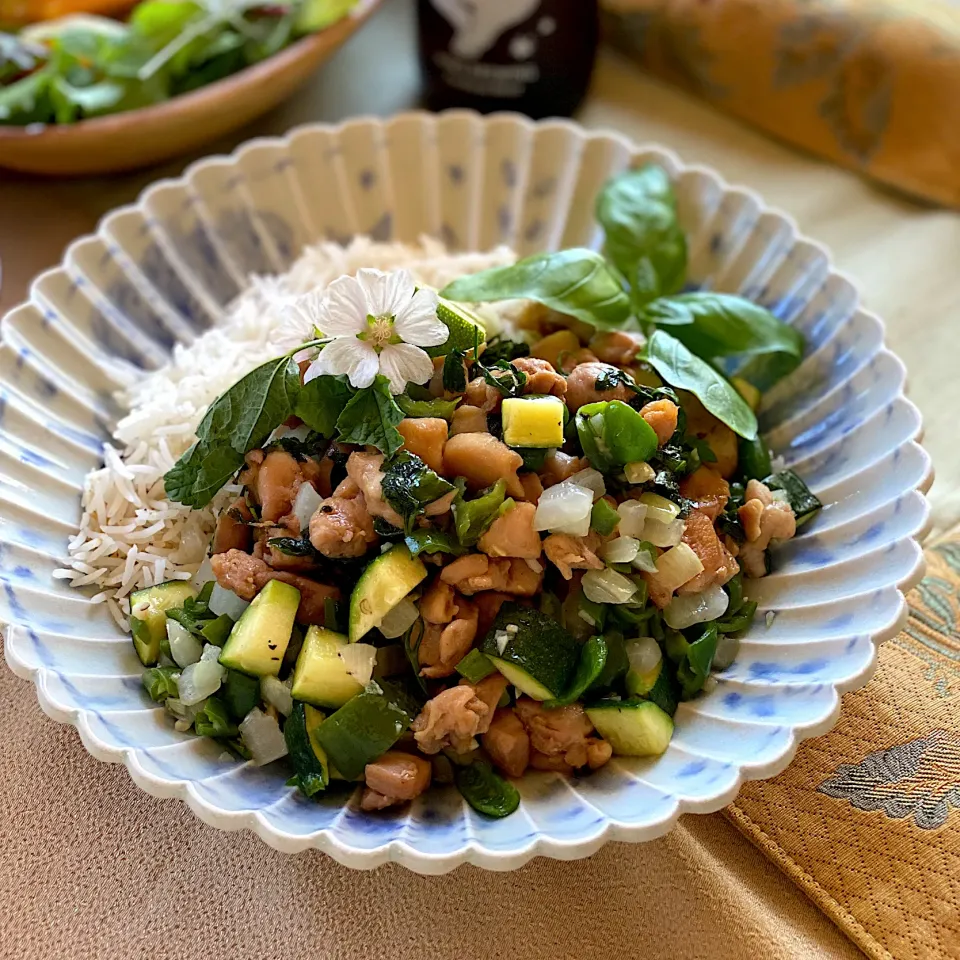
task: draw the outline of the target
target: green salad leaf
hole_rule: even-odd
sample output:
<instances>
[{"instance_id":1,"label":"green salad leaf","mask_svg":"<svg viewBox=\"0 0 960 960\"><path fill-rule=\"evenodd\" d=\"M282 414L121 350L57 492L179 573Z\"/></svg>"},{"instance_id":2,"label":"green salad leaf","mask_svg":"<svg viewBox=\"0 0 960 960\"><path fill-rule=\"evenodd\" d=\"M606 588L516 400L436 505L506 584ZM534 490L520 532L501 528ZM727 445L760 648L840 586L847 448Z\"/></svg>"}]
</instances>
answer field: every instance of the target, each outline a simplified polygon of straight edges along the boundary
<instances>
[{"instance_id":1,"label":"green salad leaf","mask_svg":"<svg viewBox=\"0 0 960 960\"><path fill-rule=\"evenodd\" d=\"M43 64L47 58L47 50L39 44L26 42L20 38L10 33L0 32L0 84L8 82L34 70Z\"/></svg>"},{"instance_id":2,"label":"green salad leaf","mask_svg":"<svg viewBox=\"0 0 960 960\"><path fill-rule=\"evenodd\" d=\"M694 394L708 411L745 439L754 439L757 435L758 427L756 417L746 402L730 383L708 363L691 352L684 344L667 332L657 329L648 342L648 361L665 381L675 388L686 390Z\"/></svg>"},{"instance_id":3,"label":"green salad leaf","mask_svg":"<svg viewBox=\"0 0 960 960\"><path fill-rule=\"evenodd\" d=\"M686 237L678 222L674 192L666 171L654 164L618 175L607 182L596 200L596 215L605 232L605 252L612 262L630 282L638 305L660 296L674 293L684 286L687 263Z\"/></svg>"},{"instance_id":4,"label":"green salad leaf","mask_svg":"<svg viewBox=\"0 0 960 960\"><path fill-rule=\"evenodd\" d=\"M336 422L340 441L361 445L373 445L390 457L403 445L403 438L396 426L404 419L404 415L391 392L389 379L379 374L371 387L356 392L343 409Z\"/></svg>"},{"instance_id":5,"label":"green salad leaf","mask_svg":"<svg viewBox=\"0 0 960 960\"><path fill-rule=\"evenodd\" d=\"M0 124L67 123L155 104L212 83L274 55L302 35L324 28L346 16L358 0L283 0L272 4L257 0L145 0L134 7L127 24L103 18L46 24L42 44L28 44L9 34L0 34Z\"/></svg>"},{"instance_id":6,"label":"green salad leaf","mask_svg":"<svg viewBox=\"0 0 960 960\"><path fill-rule=\"evenodd\" d=\"M53 78L52 72L44 68L8 86L0 86L0 123L23 125L45 121L52 116L53 109L50 93L50 85Z\"/></svg>"},{"instance_id":7,"label":"green salad leaf","mask_svg":"<svg viewBox=\"0 0 960 960\"><path fill-rule=\"evenodd\" d=\"M441 291L441 296L455 301L486 302L520 298L533 300L602 329L620 328L630 315L630 301L618 276L601 255L589 249L575 248L551 253L539 254L522 260L510 266L498 267L457 279Z\"/></svg>"}]
</instances>

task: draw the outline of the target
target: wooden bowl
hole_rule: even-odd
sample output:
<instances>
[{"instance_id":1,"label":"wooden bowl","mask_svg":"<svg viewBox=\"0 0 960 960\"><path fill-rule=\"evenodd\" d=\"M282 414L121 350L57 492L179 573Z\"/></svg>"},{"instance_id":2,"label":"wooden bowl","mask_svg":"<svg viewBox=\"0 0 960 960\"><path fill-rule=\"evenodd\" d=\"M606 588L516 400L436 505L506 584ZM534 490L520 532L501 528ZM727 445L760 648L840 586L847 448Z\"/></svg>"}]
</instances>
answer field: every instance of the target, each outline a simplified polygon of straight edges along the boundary
<instances>
[{"instance_id":1,"label":"wooden bowl","mask_svg":"<svg viewBox=\"0 0 960 960\"><path fill-rule=\"evenodd\" d=\"M328 28L303 38L271 57L222 80L157 105L61 126L40 124L29 127L0 126L0 167L36 174L71 176L113 173L143 167L186 153L239 127L268 111L302 85L312 73L361 26L383 0L362 0L350 16Z\"/></svg>"}]
</instances>

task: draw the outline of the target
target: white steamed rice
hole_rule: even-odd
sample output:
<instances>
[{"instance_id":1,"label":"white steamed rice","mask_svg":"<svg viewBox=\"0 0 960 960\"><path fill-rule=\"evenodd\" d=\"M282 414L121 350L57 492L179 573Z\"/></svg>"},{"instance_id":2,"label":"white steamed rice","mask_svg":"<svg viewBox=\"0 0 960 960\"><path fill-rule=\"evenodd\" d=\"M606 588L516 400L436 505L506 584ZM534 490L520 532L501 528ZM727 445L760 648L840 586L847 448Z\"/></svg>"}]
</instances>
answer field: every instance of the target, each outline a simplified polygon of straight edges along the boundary
<instances>
[{"instance_id":1,"label":"white steamed rice","mask_svg":"<svg viewBox=\"0 0 960 960\"><path fill-rule=\"evenodd\" d=\"M241 377L269 357L281 354L304 339L293 330L285 308L300 294L322 288L341 275L355 273L359 268L409 269L419 282L439 289L458 276L513 262L516 256L505 246L484 254L451 254L437 241L426 238L417 245L375 243L367 238L357 238L346 248L328 242L307 249L286 275L255 278L215 327L189 345L176 347L168 365L128 387L119 400L130 412L117 424L114 434L118 446L105 445L103 467L87 475L82 498L83 511L78 532L68 543L69 562L53 576L69 580L71 586L99 588L92 600L106 603L118 624L126 630L130 591L170 579L191 579L202 562L220 510L237 492L236 486L223 489L206 508L195 510L165 499L163 476L195 439L194 432L208 405ZM486 315L495 328L497 316Z\"/></svg>"}]
</instances>

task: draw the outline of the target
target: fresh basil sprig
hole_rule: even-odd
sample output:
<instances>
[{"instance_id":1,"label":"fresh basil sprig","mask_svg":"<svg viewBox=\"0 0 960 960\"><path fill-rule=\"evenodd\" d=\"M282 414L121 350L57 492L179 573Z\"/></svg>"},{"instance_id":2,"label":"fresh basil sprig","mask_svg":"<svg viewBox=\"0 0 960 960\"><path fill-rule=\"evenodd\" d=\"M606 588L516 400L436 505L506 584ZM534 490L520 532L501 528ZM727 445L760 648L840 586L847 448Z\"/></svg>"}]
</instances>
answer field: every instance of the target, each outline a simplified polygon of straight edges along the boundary
<instances>
[{"instance_id":1,"label":"fresh basil sprig","mask_svg":"<svg viewBox=\"0 0 960 960\"><path fill-rule=\"evenodd\" d=\"M641 319L667 331L697 355L704 358L743 357L752 360L741 368L761 390L769 388L773 383L756 381L775 377L773 382L798 367L803 355L804 339L799 331L781 321L765 308L741 297L723 293L698 292L657 299L646 305L640 315Z\"/></svg>"},{"instance_id":2,"label":"fresh basil sprig","mask_svg":"<svg viewBox=\"0 0 960 960\"><path fill-rule=\"evenodd\" d=\"M575 248L556 252L535 255L510 266L494 268L455 280L441 291L441 297L460 302L489 302L512 299L529 299L602 329L619 329L630 315L630 301L617 274L600 254L588 249Z\"/></svg>"},{"instance_id":3,"label":"fresh basil sprig","mask_svg":"<svg viewBox=\"0 0 960 960\"><path fill-rule=\"evenodd\" d=\"M197 428L197 440L165 476L165 490L169 498L192 507L203 507L243 464L245 453L262 445L276 427L293 414L300 389L300 378L298 366L289 355L269 361L254 369L230 388L210 406Z\"/></svg>"},{"instance_id":4,"label":"fresh basil sprig","mask_svg":"<svg viewBox=\"0 0 960 960\"><path fill-rule=\"evenodd\" d=\"M694 394L708 411L744 438L752 440L757 436L758 427L755 414L729 381L708 363L688 350L686 346L666 331L657 329L651 337L647 349L647 360L664 380L675 388L686 390Z\"/></svg>"},{"instance_id":5,"label":"fresh basil sprig","mask_svg":"<svg viewBox=\"0 0 960 960\"><path fill-rule=\"evenodd\" d=\"M655 165L647 165L610 179L596 198L596 217L605 232L605 254L630 283L636 306L682 289L685 280L687 263L687 245L685 235L677 219L675 194L666 171Z\"/></svg>"}]
</instances>

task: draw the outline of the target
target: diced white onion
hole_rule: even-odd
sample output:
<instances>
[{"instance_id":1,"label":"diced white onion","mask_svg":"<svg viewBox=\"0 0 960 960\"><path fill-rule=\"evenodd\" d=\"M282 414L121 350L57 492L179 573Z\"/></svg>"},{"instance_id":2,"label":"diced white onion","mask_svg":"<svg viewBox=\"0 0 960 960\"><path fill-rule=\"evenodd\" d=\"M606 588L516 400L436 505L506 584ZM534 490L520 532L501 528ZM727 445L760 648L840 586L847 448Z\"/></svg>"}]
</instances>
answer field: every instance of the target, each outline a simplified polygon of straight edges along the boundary
<instances>
[{"instance_id":1,"label":"diced white onion","mask_svg":"<svg viewBox=\"0 0 960 960\"><path fill-rule=\"evenodd\" d=\"M497 630L494 635L494 637L497 647L498 653L502 656L508 643L509 643L511 638L510 634L503 630Z\"/></svg>"},{"instance_id":2,"label":"diced white onion","mask_svg":"<svg viewBox=\"0 0 960 960\"><path fill-rule=\"evenodd\" d=\"M703 564L697 555L688 544L680 543L662 554L658 559L656 573L649 575L664 592L673 593L676 589L696 576L703 570Z\"/></svg>"},{"instance_id":3,"label":"diced white onion","mask_svg":"<svg viewBox=\"0 0 960 960\"><path fill-rule=\"evenodd\" d=\"M233 592L222 587L217 582L213 588L208 605L211 612L218 616L226 614L234 620L238 620L250 603L242 599Z\"/></svg>"},{"instance_id":4,"label":"diced white onion","mask_svg":"<svg viewBox=\"0 0 960 960\"><path fill-rule=\"evenodd\" d=\"M200 659L204 661L210 661L219 662L219 659L222 652L222 648L212 644L204 644L203 651Z\"/></svg>"},{"instance_id":5,"label":"diced white onion","mask_svg":"<svg viewBox=\"0 0 960 960\"><path fill-rule=\"evenodd\" d=\"M670 547L675 546L681 542L685 526L684 521L678 519L665 523L658 520L648 518L644 525L642 538L658 547Z\"/></svg>"},{"instance_id":6,"label":"diced white onion","mask_svg":"<svg viewBox=\"0 0 960 960\"><path fill-rule=\"evenodd\" d=\"M586 622L589 626L594 627L596 626L596 621L593 616L589 614L585 609L579 609L578 614L579 618Z\"/></svg>"},{"instance_id":7,"label":"diced white onion","mask_svg":"<svg viewBox=\"0 0 960 960\"><path fill-rule=\"evenodd\" d=\"M166 621L166 630L171 656L175 663L182 668L195 663L201 659L202 651L202 644L179 622L168 617Z\"/></svg>"},{"instance_id":8,"label":"diced white onion","mask_svg":"<svg viewBox=\"0 0 960 960\"><path fill-rule=\"evenodd\" d=\"M606 491L605 482L602 474L594 468L588 467L574 474L569 478L569 482L573 483L590 490L593 491L594 501L598 500L605 495Z\"/></svg>"},{"instance_id":9,"label":"diced white onion","mask_svg":"<svg viewBox=\"0 0 960 960\"><path fill-rule=\"evenodd\" d=\"M362 685L369 683L372 678L377 652L375 647L369 644L361 643L352 643L340 648L339 655L346 667L348 673Z\"/></svg>"},{"instance_id":10,"label":"diced white onion","mask_svg":"<svg viewBox=\"0 0 960 960\"><path fill-rule=\"evenodd\" d=\"M628 641L624 646L631 669L645 676L655 669L662 659L662 652L656 640L651 637L639 637Z\"/></svg>"},{"instance_id":11,"label":"diced white onion","mask_svg":"<svg viewBox=\"0 0 960 960\"><path fill-rule=\"evenodd\" d=\"M723 670L730 666L734 661L739 653L740 640L734 636L729 634L720 634L718 638L717 646L713 661L713 668L717 670Z\"/></svg>"},{"instance_id":12,"label":"diced white onion","mask_svg":"<svg viewBox=\"0 0 960 960\"><path fill-rule=\"evenodd\" d=\"M179 699L188 706L198 703L215 693L219 688L226 675L226 671L219 663L202 660L184 667L179 682Z\"/></svg>"},{"instance_id":13,"label":"diced white onion","mask_svg":"<svg viewBox=\"0 0 960 960\"><path fill-rule=\"evenodd\" d=\"M550 530L556 532L564 532L582 536L589 532L590 517L593 505L593 491L568 480L550 487L540 496L534 520L534 528L539 531Z\"/></svg>"},{"instance_id":14,"label":"diced white onion","mask_svg":"<svg viewBox=\"0 0 960 960\"><path fill-rule=\"evenodd\" d=\"M651 552L648 547L644 548L640 548L631 563L634 569L649 573L656 573L657 569L656 564L657 556L655 551Z\"/></svg>"},{"instance_id":15,"label":"diced white onion","mask_svg":"<svg viewBox=\"0 0 960 960\"><path fill-rule=\"evenodd\" d=\"M618 505L617 511L621 519L618 528L621 535L638 538L642 537L647 513L647 505L637 500L627 500Z\"/></svg>"},{"instance_id":16,"label":"diced white onion","mask_svg":"<svg viewBox=\"0 0 960 960\"><path fill-rule=\"evenodd\" d=\"M787 492L782 490L772 490L771 494L773 501L785 503L789 504L790 500Z\"/></svg>"},{"instance_id":17,"label":"diced white onion","mask_svg":"<svg viewBox=\"0 0 960 960\"><path fill-rule=\"evenodd\" d=\"M293 707L293 700L291 692L291 686L274 677L261 677L260 684L261 696L264 701L275 708L286 717L292 713Z\"/></svg>"},{"instance_id":18,"label":"diced white onion","mask_svg":"<svg viewBox=\"0 0 960 960\"><path fill-rule=\"evenodd\" d=\"M647 463L643 461L639 461L625 465L624 472L627 481L632 484L640 484L652 481L656 474L653 468Z\"/></svg>"},{"instance_id":19,"label":"diced white onion","mask_svg":"<svg viewBox=\"0 0 960 960\"><path fill-rule=\"evenodd\" d=\"M636 585L628 577L608 568L601 571L595 570L589 570L584 576L582 582L582 589L585 596L592 602L621 604L629 602L636 592Z\"/></svg>"},{"instance_id":20,"label":"diced white onion","mask_svg":"<svg viewBox=\"0 0 960 960\"><path fill-rule=\"evenodd\" d=\"M678 517L680 512L679 506L673 502L657 494L647 492L641 495L640 502L644 503L648 509L647 517L667 524Z\"/></svg>"},{"instance_id":21,"label":"diced white onion","mask_svg":"<svg viewBox=\"0 0 960 960\"><path fill-rule=\"evenodd\" d=\"M640 541L632 537L626 536L620 536L606 543L602 551L602 557L608 563L630 563L636 558L640 545Z\"/></svg>"},{"instance_id":22,"label":"diced white onion","mask_svg":"<svg viewBox=\"0 0 960 960\"><path fill-rule=\"evenodd\" d=\"M206 557L201 564L191 581L191 586L198 591L207 583L215 579L210 558Z\"/></svg>"},{"instance_id":23,"label":"diced white onion","mask_svg":"<svg viewBox=\"0 0 960 960\"><path fill-rule=\"evenodd\" d=\"M591 518L589 514L579 520L566 524L554 526L551 532L580 537L588 536L590 529Z\"/></svg>"},{"instance_id":24,"label":"diced white onion","mask_svg":"<svg viewBox=\"0 0 960 960\"><path fill-rule=\"evenodd\" d=\"M726 611L729 601L727 593L719 586L712 584L699 593L675 596L663 612L665 622L673 629L681 630L696 624L714 620L722 616Z\"/></svg>"},{"instance_id":25,"label":"diced white onion","mask_svg":"<svg viewBox=\"0 0 960 960\"><path fill-rule=\"evenodd\" d=\"M540 574L544 569L542 564L539 560L532 558L525 558L525 562L532 571L537 574Z\"/></svg>"},{"instance_id":26,"label":"diced white onion","mask_svg":"<svg viewBox=\"0 0 960 960\"><path fill-rule=\"evenodd\" d=\"M253 762L257 765L263 765L287 755L287 746L278 722L275 718L254 707L239 725L240 734L243 742L251 754Z\"/></svg>"},{"instance_id":27,"label":"diced white onion","mask_svg":"<svg viewBox=\"0 0 960 960\"><path fill-rule=\"evenodd\" d=\"M773 624L776 617L776 612L771 610L766 612L765 617L765 624L767 629L771 628Z\"/></svg>"},{"instance_id":28,"label":"diced white onion","mask_svg":"<svg viewBox=\"0 0 960 960\"><path fill-rule=\"evenodd\" d=\"M292 511L299 523L301 532L308 530L311 517L324 500L309 482L303 482L300 487L294 501Z\"/></svg>"},{"instance_id":29,"label":"diced white onion","mask_svg":"<svg viewBox=\"0 0 960 960\"><path fill-rule=\"evenodd\" d=\"M419 613L415 604L408 598L404 598L386 614L379 626L380 631L387 639L394 639L403 635L418 619Z\"/></svg>"}]
</instances>

